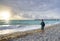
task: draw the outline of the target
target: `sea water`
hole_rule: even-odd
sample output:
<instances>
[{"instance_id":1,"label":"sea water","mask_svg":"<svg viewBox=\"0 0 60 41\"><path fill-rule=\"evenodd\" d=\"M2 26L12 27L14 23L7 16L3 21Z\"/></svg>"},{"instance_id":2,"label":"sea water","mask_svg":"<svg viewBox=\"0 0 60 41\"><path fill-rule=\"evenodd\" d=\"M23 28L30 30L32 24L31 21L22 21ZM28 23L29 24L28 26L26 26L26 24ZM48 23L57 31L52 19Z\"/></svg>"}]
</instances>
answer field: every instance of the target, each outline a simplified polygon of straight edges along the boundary
<instances>
[{"instance_id":1,"label":"sea water","mask_svg":"<svg viewBox=\"0 0 60 41\"><path fill-rule=\"evenodd\" d=\"M40 29L41 27L40 22L41 24L41 20L14 20L6 21L0 20L0 34L6 34L16 32L21 31L25 31L37 29ZM47 27L48 26L54 25L60 23L60 20L44 20L44 21Z\"/></svg>"},{"instance_id":2,"label":"sea water","mask_svg":"<svg viewBox=\"0 0 60 41\"><path fill-rule=\"evenodd\" d=\"M41 21L42 20L11 20L7 21L3 20L0 20L0 25L40 25ZM60 20L44 20L45 24L53 24L57 22L60 22Z\"/></svg>"}]
</instances>

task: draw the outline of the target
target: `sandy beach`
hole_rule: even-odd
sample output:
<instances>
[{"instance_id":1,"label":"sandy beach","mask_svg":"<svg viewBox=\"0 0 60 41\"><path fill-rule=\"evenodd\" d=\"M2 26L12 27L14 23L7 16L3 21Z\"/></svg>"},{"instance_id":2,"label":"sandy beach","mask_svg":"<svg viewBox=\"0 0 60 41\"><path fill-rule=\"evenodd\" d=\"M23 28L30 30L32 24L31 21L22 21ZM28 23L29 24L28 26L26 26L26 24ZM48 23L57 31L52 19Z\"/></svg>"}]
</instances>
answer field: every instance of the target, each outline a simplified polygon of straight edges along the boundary
<instances>
[{"instance_id":1,"label":"sandy beach","mask_svg":"<svg viewBox=\"0 0 60 41\"><path fill-rule=\"evenodd\" d=\"M47 29L46 27L43 33L40 29L29 31L21 32L17 32L9 34L4 35L0 35L0 41L59 41L60 39L60 24L58 24L56 25L47 27Z\"/></svg>"}]
</instances>

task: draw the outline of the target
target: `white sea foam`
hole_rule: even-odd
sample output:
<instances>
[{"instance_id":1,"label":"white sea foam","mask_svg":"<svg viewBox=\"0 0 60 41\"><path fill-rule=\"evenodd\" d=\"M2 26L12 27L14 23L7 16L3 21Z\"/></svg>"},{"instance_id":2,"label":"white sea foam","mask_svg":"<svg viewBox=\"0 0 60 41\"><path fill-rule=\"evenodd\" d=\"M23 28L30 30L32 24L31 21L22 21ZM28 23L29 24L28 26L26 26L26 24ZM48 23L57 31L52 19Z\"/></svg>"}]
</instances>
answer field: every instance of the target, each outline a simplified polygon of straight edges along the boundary
<instances>
[{"instance_id":1,"label":"white sea foam","mask_svg":"<svg viewBox=\"0 0 60 41\"><path fill-rule=\"evenodd\" d=\"M8 29L6 30L0 30L0 35L12 33L15 31L11 29L10 30Z\"/></svg>"},{"instance_id":2,"label":"white sea foam","mask_svg":"<svg viewBox=\"0 0 60 41\"><path fill-rule=\"evenodd\" d=\"M6 34L16 32L21 31L25 31L37 29L41 29L41 25L21 25L23 26L19 25L9 25L11 26L7 25L6 26L2 25L4 26L0 27L1 31L0 29L0 34ZM60 24L59 22L55 22L57 23L50 24L46 24L46 27L45 28L49 26L55 25L56 24Z\"/></svg>"},{"instance_id":3,"label":"white sea foam","mask_svg":"<svg viewBox=\"0 0 60 41\"><path fill-rule=\"evenodd\" d=\"M27 25L27 26L22 28L16 29L14 30L19 31L25 31L37 29L41 29L41 25ZM56 24L60 24L59 22L55 22L57 23L50 24L46 24L45 28L49 26L56 25Z\"/></svg>"}]
</instances>

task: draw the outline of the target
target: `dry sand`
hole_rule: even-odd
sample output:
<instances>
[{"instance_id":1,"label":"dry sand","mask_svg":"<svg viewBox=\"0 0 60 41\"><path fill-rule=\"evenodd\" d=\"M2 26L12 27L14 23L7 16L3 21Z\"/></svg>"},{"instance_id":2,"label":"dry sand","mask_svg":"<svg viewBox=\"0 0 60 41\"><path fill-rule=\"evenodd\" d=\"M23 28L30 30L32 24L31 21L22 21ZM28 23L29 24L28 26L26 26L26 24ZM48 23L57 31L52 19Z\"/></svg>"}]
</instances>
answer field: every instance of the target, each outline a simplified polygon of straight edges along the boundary
<instances>
[{"instance_id":1,"label":"dry sand","mask_svg":"<svg viewBox=\"0 0 60 41\"><path fill-rule=\"evenodd\" d=\"M0 37L0 41L60 41L60 24L59 24L45 28L44 32L43 32L39 29L30 31L22 32L16 32L11 34L1 35Z\"/></svg>"}]
</instances>

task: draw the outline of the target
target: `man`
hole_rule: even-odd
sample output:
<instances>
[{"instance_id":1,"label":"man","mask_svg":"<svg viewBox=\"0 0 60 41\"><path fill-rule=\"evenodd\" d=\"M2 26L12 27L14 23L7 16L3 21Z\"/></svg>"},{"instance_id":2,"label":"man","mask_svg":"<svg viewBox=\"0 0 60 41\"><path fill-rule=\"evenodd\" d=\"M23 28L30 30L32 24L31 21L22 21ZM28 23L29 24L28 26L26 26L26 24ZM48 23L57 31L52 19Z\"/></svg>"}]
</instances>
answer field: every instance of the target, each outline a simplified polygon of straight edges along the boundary
<instances>
[{"instance_id":1,"label":"man","mask_svg":"<svg viewBox=\"0 0 60 41\"><path fill-rule=\"evenodd\" d=\"M41 30L44 30L45 24L42 18L41 26Z\"/></svg>"}]
</instances>

